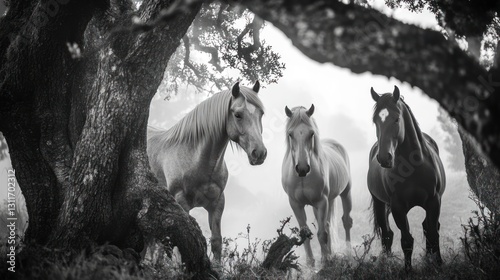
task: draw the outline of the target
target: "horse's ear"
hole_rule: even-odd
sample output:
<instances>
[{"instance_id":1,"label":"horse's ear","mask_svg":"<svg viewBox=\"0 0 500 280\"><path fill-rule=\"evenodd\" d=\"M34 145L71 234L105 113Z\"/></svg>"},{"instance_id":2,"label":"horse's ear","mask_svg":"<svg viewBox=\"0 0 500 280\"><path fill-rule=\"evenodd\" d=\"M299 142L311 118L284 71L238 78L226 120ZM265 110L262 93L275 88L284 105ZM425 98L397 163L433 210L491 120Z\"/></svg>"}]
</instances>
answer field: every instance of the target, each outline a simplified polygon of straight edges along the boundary
<instances>
[{"instance_id":1,"label":"horse's ear","mask_svg":"<svg viewBox=\"0 0 500 280\"><path fill-rule=\"evenodd\" d=\"M260 88L260 82L257 80L254 85L252 89L255 93L258 93Z\"/></svg>"},{"instance_id":2,"label":"horse's ear","mask_svg":"<svg viewBox=\"0 0 500 280\"><path fill-rule=\"evenodd\" d=\"M232 93L233 97L237 98L240 94L239 82L238 82L234 84L232 88Z\"/></svg>"},{"instance_id":3,"label":"horse's ear","mask_svg":"<svg viewBox=\"0 0 500 280\"><path fill-rule=\"evenodd\" d=\"M286 106L285 107L285 112L287 116L287 117L291 118L292 117L292 113L290 109Z\"/></svg>"},{"instance_id":4,"label":"horse's ear","mask_svg":"<svg viewBox=\"0 0 500 280\"><path fill-rule=\"evenodd\" d=\"M378 100L380 97L380 95L374 91L373 87L371 87L371 91L370 89L372 98L375 102L378 102Z\"/></svg>"},{"instance_id":5,"label":"horse's ear","mask_svg":"<svg viewBox=\"0 0 500 280\"><path fill-rule=\"evenodd\" d=\"M313 103L310 108L308 108L310 109L306 111L307 116L310 117L313 115L315 108Z\"/></svg>"},{"instance_id":6,"label":"horse's ear","mask_svg":"<svg viewBox=\"0 0 500 280\"><path fill-rule=\"evenodd\" d=\"M400 97L400 93L399 89L396 85L394 86L393 97L394 101L396 102L398 101Z\"/></svg>"}]
</instances>

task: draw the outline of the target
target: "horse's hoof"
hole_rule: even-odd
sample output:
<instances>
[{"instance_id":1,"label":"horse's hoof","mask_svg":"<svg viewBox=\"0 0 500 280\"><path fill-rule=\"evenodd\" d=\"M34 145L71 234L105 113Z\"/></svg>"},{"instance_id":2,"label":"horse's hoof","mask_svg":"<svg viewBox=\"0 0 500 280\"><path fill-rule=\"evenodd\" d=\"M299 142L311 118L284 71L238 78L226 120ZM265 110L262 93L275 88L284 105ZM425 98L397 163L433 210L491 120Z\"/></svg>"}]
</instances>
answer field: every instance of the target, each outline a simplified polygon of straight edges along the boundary
<instances>
[{"instance_id":1,"label":"horse's hoof","mask_svg":"<svg viewBox=\"0 0 500 280\"><path fill-rule=\"evenodd\" d=\"M443 261L439 253L435 253L433 254L429 254L427 255L429 260L430 260L430 262L437 264L439 266L441 266L443 263Z\"/></svg>"},{"instance_id":2,"label":"horse's hoof","mask_svg":"<svg viewBox=\"0 0 500 280\"><path fill-rule=\"evenodd\" d=\"M440 267L443 263L443 261L441 256L439 252L438 252L436 256L436 262Z\"/></svg>"},{"instance_id":3,"label":"horse's hoof","mask_svg":"<svg viewBox=\"0 0 500 280\"><path fill-rule=\"evenodd\" d=\"M410 265L405 265L405 273L409 274L413 272L412 266Z\"/></svg>"}]
</instances>

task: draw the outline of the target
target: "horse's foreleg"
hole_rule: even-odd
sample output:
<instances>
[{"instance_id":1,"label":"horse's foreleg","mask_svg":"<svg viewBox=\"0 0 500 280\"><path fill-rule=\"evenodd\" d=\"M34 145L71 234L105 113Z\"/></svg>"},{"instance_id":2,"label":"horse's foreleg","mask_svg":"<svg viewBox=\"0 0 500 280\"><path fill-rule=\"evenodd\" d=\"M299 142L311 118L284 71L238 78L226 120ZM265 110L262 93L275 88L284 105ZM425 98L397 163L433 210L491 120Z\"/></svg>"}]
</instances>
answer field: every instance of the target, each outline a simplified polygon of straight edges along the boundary
<instances>
[{"instance_id":1,"label":"horse's foreleg","mask_svg":"<svg viewBox=\"0 0 500 280\"><path fill-rule=\"evenodd\" d=\"M353 223L353 219L350 215L350 213L352 209L351 188L351 182L349 182L346 188L340 195L342 203L343 210L343 214L342 218L343 226L345 230L346 239L346 243L348 243L349 248L350 246L350 231L352 227Z\"/></svg>"},{"instance_id":2,"label":"horse's foreleg","mask_svg":"<svg viewBox=\"0 0 500 280\"><path fill-rule=\"evenodd\" d=\"M296 218L300 228L307 227L307 219L304 207L305 207L305 205L291 199L289 199L289 202L292 209ZM314 262L315 264L314 258L311 247L309 238L307 238L304 243L304 247L306 252L307 265L311 267L314 267Z\"/></svg>"},{"instance_id":3,"label":"horse's foreleg","mask_svg":"<svg viewBox=\"0 0 500 280\"><path fill-rule=\"evenodd\" d=\"M175 193L174 197L177 203L188 213L189 213L192 208L187 201L187 199L186 199L183 191L178 191L180 192Z\"/></svg>"},{"instance_id":4,"label":"horse's foreleg","mask_svg":"<svg viewBox=\"0 0 500 280\"><path fill-rule=\"evenodd\" d=\"M438 264L442 263L439 244L439 227L440 205L440 196L435 196L434 198L430 199L427 203L425 208L426 212L426 217L423 224L425 223L424 232L426 239L426 253L431 255L435 254L436 260Z\"/></svg>"},{"instance_id":5,"label":"horse's foreleg","mask_svg":"<svg viewBox=\"0 0 500 280\"><path fill-rule=\"evenodd\" d=\"M211 204L206 209L208 213L209 224L211 232L211 249L215 260L219 262L221 261L222 242L221 227L221 219L223 212L225 204L225 200L224 193L221 193L218 200Z\"/></svg>"},{"instance_id":6,"label":"horse's foreleg","mask_svg":"<svg viewBox=\"0 0 500 280\"><path fill-rule=\"evenodd\" d=\"M327 261L331 254L331 249L329 239L332 238L329 225L329 220L326 219L329 217L329 204L328 200L325 195L321 201L315 205L315 209L314 213L316 217L318 224L318 231L317 235L321 247L322 257L322 262L323 264Z\"/></svg>"},{"instance_id":7,"label":"horse's foreleg","mask_svg":"<svg viewBox=\"0 0 500 280\"><path fill-rule=\"evenodd\" d=\"M407 216L407 212L410 210L406 206L397 199L397 197L393 197L391 200L391 208L393 217L396 224L401 232L401 245L404 253L405 259L405 269L409 272L411 269L411 261L413 249L414 240L410 232Z\"/></svg>"}]
</instances>

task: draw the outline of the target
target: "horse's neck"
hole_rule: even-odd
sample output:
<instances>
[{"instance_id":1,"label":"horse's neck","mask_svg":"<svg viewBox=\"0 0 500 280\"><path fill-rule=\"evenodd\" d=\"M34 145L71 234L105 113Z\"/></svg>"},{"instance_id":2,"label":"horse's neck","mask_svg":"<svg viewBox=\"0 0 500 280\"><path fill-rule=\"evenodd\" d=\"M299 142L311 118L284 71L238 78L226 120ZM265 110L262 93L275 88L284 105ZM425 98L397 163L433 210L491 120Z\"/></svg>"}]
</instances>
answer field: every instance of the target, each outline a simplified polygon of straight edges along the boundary
<instances>
[{"instance_id":1,"label":"horse's neck","mask_svg":"<svg viewBox=\"0 0 500 280\"><path fill-rule=\"evenodd\" d=\"M229 142L229 137L225 134L218 138L211 138L201 141L197 148L198 152L200 156L200 160L205 164L209 163L208 164L209 166L214 168L222 164L227 146Z\"/></svg>"},{"instance_id":2,"label":"horse's neck","mask_svg":"<svg viewBox=\"0 0 500 280\"><path fill-rule=\"evenodd\" d=\"M402 109L405 129L405 133L403 141L399 146L398 144L399 154L404 155L402 156L409 155L415 156L417 155L421 158L423 157L425 152L426 152L425 147L424 139L421 131L417 127L416 121L413 119L412 115L406 105L402 104Z\"/></svg>"},{"instance_id":3,"label":"horse's neck","mask_svg":"<svg viewBox=\"0 0 500 280\"><path fill-rule=\"evenodd\" d=\"M317 154L313 151L311 151L310 157L311 155L311 160L313 160L317 162L320 166L322 166L326 160L326 156L322 148L323 147L318 147L318 151ZM317 145L320 145L322 143L317 143Z\"/></svg>"}]
</instances>

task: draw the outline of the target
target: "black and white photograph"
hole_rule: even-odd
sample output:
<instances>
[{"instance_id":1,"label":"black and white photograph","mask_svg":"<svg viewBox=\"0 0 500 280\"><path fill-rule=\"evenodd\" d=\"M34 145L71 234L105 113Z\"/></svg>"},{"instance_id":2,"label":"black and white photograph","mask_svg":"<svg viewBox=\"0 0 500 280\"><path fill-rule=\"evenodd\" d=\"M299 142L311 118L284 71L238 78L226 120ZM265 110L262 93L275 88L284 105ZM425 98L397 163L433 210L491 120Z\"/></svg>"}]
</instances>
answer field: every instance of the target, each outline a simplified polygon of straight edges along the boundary
<instances>
[{"instance_id":1,"label":"black and white photograph","mask_svg":"<svg viewBox=\"0 0 500 280\"><path fill-rule=\"evenodd\" d=\"M231 0L0 0L0 279L110 279L114 280L171 279L316 279L499 279L500 261L500 1L492 0Z\"/></svg>"}]
</instances>

